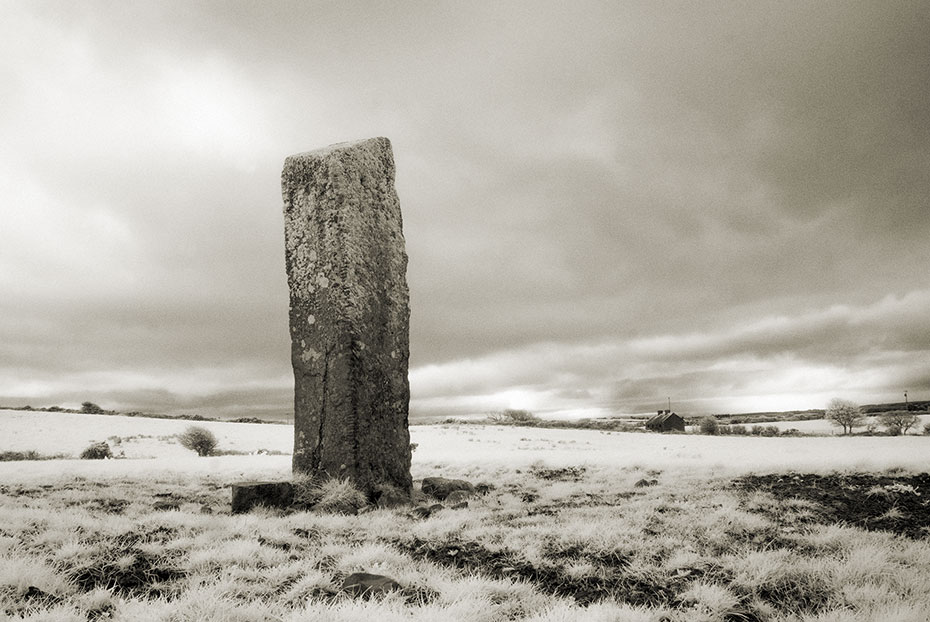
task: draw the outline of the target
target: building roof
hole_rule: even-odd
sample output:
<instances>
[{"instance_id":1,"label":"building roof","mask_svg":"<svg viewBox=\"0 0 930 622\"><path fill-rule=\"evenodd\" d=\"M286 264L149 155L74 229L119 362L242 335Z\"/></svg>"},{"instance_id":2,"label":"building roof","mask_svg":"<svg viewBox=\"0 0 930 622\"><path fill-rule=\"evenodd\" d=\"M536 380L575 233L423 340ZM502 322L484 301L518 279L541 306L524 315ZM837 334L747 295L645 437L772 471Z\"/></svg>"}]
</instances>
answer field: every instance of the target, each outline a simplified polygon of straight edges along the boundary
<instances>
[{"instance_id":1,"label":"building roof","mask_svg":"<svg viewBox=\"0 0 930 622\"><path fill-rule=\"evenodd\" d=\"M671 412L664 412L664 413L655 415L648 420L645 425L648 427L661 426L673 417L683 421L683 419L675 413Z\"/></svg>"}]
</instances>

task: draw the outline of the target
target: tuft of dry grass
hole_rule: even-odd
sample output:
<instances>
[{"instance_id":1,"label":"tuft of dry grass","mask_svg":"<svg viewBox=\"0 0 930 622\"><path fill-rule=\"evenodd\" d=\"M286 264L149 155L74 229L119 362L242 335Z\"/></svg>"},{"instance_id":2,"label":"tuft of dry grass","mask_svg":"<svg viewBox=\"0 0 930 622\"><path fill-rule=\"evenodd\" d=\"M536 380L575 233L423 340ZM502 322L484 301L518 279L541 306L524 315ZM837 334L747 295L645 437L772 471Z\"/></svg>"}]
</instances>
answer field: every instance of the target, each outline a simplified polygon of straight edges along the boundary
<instances>
[{"instance_id":1,"label":"tuft of dry grass","mask_svg":"<svg viewBox=\"0 0 930 622\"><path fill-rule=\"evenodd\" d=\"M369 503L366 497L349 478L334 478L320 479L305 475L295 477L293 482L295 491L294 502L298 507L311 508L319 512L349 514L354 514Z\"/></svg>"}]
</instances>

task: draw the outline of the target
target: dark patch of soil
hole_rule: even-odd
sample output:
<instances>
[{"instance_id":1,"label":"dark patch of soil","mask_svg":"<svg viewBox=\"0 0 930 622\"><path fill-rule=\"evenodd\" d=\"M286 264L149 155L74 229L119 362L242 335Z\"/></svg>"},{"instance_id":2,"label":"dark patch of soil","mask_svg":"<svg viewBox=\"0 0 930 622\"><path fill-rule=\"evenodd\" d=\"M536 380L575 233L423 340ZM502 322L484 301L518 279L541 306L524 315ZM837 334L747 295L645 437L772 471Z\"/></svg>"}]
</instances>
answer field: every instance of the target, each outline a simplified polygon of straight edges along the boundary
<instances>
[{"instance_id":1,"label":"dark patch of soil","mask_svg":"<svg viewBox=\"0 0 930 622\"><path fill-rule=\"evenodd\" d=\"M532 467L531 472L534 476L540 479L552 481L565 481L578 482L582 480L587 468L582 466L577 467L569 467L548 469L540 467Z\"/></svg>"},{"instance_id":2,"label":"dark patch of soil","mask_svg":"<svg viewBox=\"0 0 930 622\"><path fill-rule=\"evenodd\" d=\"M671 604L675 598L675 592L670 586L653 582L645 578L628 574L623 570L628 563L624 556L617 557L617 566L607 569L606 576L569 576L560 567L547 565L536 566L518 557L514 552L506 550L492 551L475 542L459 541L444 543L428 542L416 538L411 541L394 543L400 548L415 557L446 566L479 573L497 579L507 578L524 580L531 583L542 592L557 596L571 597L582 606L609 598L636 606L648 606L652 607ZM561 556L563 562L569 552Z\"/></svg>"},{"instance_id":3,"label":"dark patch of soil","mask_svg":"<svg viewBox=\"0 0 930 622\"><path fill-rule=\"evenodd\" d=\"M737 487L747 491L763 490L781 501L789 499L802 499L815 503L815 521L823 524L844 523L870 530L887 531L913 539L927 538L930 533L930 473L907 476L853 474L849 475L839 474L828 475L800 474L748 476L733 481ZM778 508L770 508L771 518L779 519Z\"/></svg>"},{"instance_id":4,"label":"dark patch of soil","mask_svg":"<svg viewBox=\"0 0 930 622\"><path fill-rule=\"evenodd\" d=\"M23 598L31 604L43 607L50 607L59 603L62 599L58 596L46 592L35 586L29 586L23 596Z\"/></svg>"},{"instance_id":5,"label":"dark patch of soil","mask_svg":"<svg viewBox=\"0 0 930 622\"><path fill-rule=\"evenodd\" d=\"M69 569L67 573L80 590L87 592L101 587L122 595L147 597L172 596L178 591L178 581L186 576L176 560L167 555L159 556L140 549L137 545L143 542L164 542L170 539L174 531L166 527L159 527L144 534L128 533L118 538L109 549L91 562L75 566Z\"/></svg>"},{"instance_id":6,"label":"dark patch of soil","mask_svg":"<svg viewBox=\"0 0 930 622\"><path fill-rule=\"evenodd\" d=\"M762 585L755 589L755 593L764 601L783 609L797 613L816 614L822 611L829 602L832 596L832 592L823 578L810 576L796 577L789 574L785 579L774 584Z\"/></svg>"},{"instance_id":7,"label":"dark patch of soil","mask_svg":"<svg viewBox=\"0 0 930 622\"><path fill-rule=\"evenodd\" d=\"M601 506L622 507L626 505L624 501L644 493L628 491L606 496L593 493L576 493L566 498L557 500L551 503L532 505L527 510L527 516L544 515L555 516L565 509L603 507ZM540 495L534 493L528 497L525 493L520 497L526 504L535 503Z\"/></svg>"},{"instance_id":8,"label":"dark patch of soil","mask_svg":"<svg viewBox=\"0 0 930 622\"><path fill-rule=\"evenodd\" d=\"M258 535L257 541L261 546L266 546L287 552L291 550L292 546L290 542L276 539L268 539Z\"/></svg>"},{"instance_id":9,"label":"dark patch of soil","mask_svg":"<svg viewBox=\"0 0 930 622\"><path fill-rule=\"evenodd\" d=\"M154 528L147 532L139 536L140 541L151 543L151 542L166 543L173 539L177 533L176 529L163 525Z\"/></svg>"},{"instance_id":10,"label":"dark patch of soil","mask_svg":"<svg viewBox=\"0 0 930 622\"><path fill-rule=\"evenodd\" d=\"M101 498L97 499L94 499L85 504L88 510L95 511L102 511L109 514L122 514L127 506L131 503L129 500L117 498Z\"/></svg>"},{"instance_id":11,"label":"dark patch of soil","mask_svg":"<svg viewBox=\"0 0 930 622\"><path fill-rule=\"evenodd\" d=\"M151 598L161 596L172 596L177 590L170 584L186 576L184 572L170 561L140 550L133 548L121 551L121 558L112 558L98 559L92 564L72 569L70 577L80 590L87 592L100 588L111 590L121 595Z\"/></svg>"},{"instance_id":12,"label":"dark patch of soil","mask_svg":"<svg viewBox=\"0 0 930 622\"><path fill-rule=\"evenodd\" d=\"M401 592L407 604L415 606L427 605L435 601L440 598L441 594L437 591L425 586L410 586L402 588Z\"/></svg>"},{"instance_id":13,"label":"dark patch of soil","mask_svg":"<svg viewBox=\"0 0 930 622\"><path fill-rule=\"evenodd\" d=\"M538 500L540 496L537 492L533 491L526 491L521 494L521 500L525 503L530 504L528 503L533 503Z\"/></svg>"},{"instance_id":14,"label":"dark patch of soil","mask_svg":"<svg viewBox=\"0 0 930 622\"><path fill-rule=\"evenodd\" d=\"M42 496L45 492L39 488L31 488L20 486L0 486L0 494L6 495L12 497L19 497L21 496L31 498L36 498Z\"/></svg>"}]
</instances>

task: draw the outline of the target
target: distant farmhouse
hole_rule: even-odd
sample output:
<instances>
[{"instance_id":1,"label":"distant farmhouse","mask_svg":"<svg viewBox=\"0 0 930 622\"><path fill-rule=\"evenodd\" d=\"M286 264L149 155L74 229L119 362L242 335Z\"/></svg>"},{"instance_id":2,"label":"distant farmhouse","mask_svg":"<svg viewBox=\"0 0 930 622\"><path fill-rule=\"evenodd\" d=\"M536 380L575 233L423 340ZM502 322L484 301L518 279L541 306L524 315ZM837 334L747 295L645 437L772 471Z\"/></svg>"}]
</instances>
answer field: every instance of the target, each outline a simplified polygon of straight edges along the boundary
<instances>
[{"instance_id":1,"label":"distant farmhouse","mask_svg":"<svg viewBox=\"0 0 930 622\"><path fill-rule=\"evenodd\" d=\"M659 432L676 431L685 432L685 422L682 417L668 410L659 410L657 415L652 417L646 422L645 427L650 430Z\"/></svg>"}]
</instances>

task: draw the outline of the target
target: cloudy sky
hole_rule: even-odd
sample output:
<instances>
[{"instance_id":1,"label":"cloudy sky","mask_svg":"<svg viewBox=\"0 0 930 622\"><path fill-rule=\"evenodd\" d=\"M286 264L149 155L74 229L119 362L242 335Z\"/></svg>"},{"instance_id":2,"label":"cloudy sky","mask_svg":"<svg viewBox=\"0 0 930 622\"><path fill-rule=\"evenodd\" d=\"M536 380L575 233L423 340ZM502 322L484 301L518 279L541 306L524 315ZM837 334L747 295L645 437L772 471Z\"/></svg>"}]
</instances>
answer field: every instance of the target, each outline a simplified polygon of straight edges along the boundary
<instances>
[{"instance_id":1,"label":"cloudy sky","mask_svg":"<svg viewBox=\"0 0 930 622\"><path fill-rule=\"evenodd\" d=\"M474 413L512 407L544 413L637 413L671 405L681 413L821 408L834 395L864 402L930 398L930 5L925 2L478 2L42 2L13 0L0 6L0 404L73 405L89 399L107 408L233 416L287 414L292 402L280 173L285 156L336 142L381 135L392 139L410 263L412 417Z\"/></svg>"}]
</instances>

